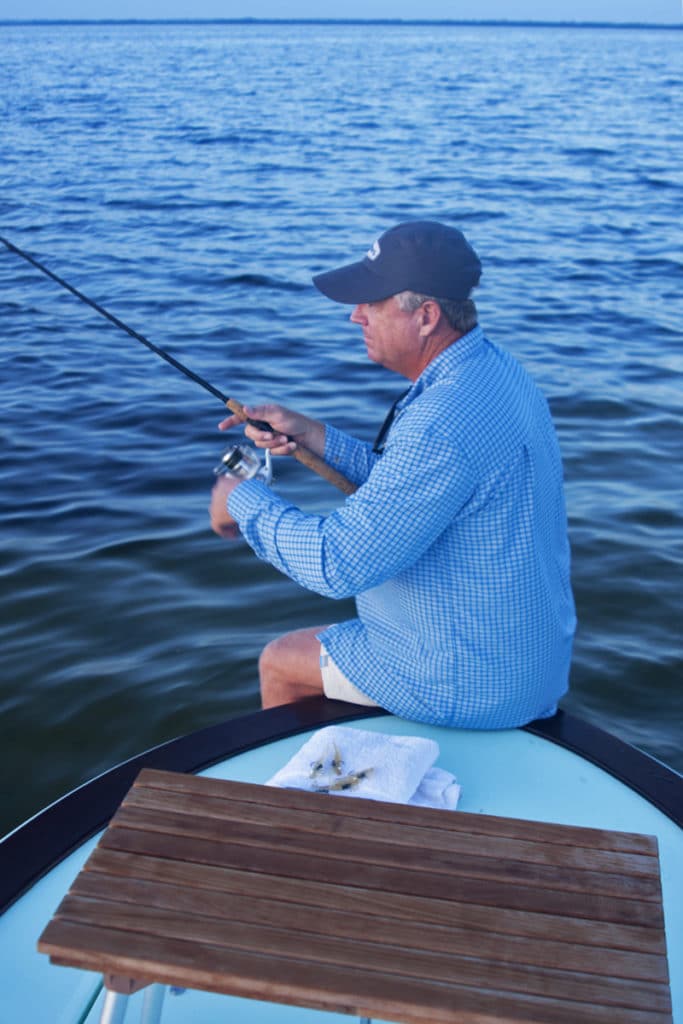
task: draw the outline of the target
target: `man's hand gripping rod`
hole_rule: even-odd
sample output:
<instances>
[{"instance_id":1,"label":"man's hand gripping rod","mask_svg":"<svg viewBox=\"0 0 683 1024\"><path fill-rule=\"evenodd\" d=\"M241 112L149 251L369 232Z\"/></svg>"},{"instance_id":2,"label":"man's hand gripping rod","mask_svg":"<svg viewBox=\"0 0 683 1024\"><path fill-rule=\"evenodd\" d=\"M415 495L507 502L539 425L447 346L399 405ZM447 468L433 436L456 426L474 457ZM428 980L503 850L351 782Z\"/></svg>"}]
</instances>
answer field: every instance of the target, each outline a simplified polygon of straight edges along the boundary
<instances>
[{"instance_id":1,"label":"man's hand gripping rod","mask_svg":"<svg viewBox=\"0 0 683 1024\"><path fill-rule=\"evenodd\" d=\"M232 413L261 430L277 433L267 422L254 420L248 416L240 402L225 395L219 390L167 352L151 342L143 335L136 331L46 267L33 257L4 238L0 236L0 240L8 249L28 262L126 333L144 345L190 379L194 381L223 402ZM351 494L356 490L356 486L312 451L298 445L291 454L300 462L332 484L345 494Z\"/></svg>"},{"instance_id":2,"label":"man's hand gripping rod","mask_svg":"<svg viewBox=\"0 0 683 1024\"><path fill-rule=\"evenodd\" d=\"M343 475L310 450L297 444L292 454L297 460L325 479L347 495L354 493L357 487ZM277 434L273 427L265 421L254 420L248 416L243 407L237 400L228 398L225 403L229 410L246 422L255 426L259 429Z\"/></svg>"}]
</instances>

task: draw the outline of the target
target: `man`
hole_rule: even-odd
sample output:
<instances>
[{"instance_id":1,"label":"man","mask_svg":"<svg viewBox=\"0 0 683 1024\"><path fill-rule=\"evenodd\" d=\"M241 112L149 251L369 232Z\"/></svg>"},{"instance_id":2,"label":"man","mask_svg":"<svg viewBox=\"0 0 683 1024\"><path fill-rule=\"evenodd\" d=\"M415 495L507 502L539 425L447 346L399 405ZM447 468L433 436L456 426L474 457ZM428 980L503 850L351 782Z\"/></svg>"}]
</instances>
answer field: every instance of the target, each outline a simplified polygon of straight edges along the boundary
<instances>
[{"instance_id":1,"label":"man","mask_svg":"<svg viewBox=\"0 0 683 1024\"><path fill-rule=\"evenodd\" d=\"M262 702L266 708L315 694L383 707L398 715L435 724L477 728L512 727L553 713L567 684L575 624L560 455L547 404L522 366L483 336L470 295L480 276L480 261L460 231L432 221L400 223L378 238L363 260L317 276L313 283L333 301L355 305L350 319L361 327L369 358L411 381L374 448L322 423L273 404L249 409L249 416L271 423L274 434L249 426L245 433L259 446L284 455L300 444L321 455L359 487L329 516L308 515L283 500L261 481L219 478L211 497L212 527L228 537L238 527L256 554L307 588L333 598L356 597L357 618L334 625L291 632L267 644L260 660ZM239 419L230 416L220 426L233 427Z\"/></svg>"}]
</instances>

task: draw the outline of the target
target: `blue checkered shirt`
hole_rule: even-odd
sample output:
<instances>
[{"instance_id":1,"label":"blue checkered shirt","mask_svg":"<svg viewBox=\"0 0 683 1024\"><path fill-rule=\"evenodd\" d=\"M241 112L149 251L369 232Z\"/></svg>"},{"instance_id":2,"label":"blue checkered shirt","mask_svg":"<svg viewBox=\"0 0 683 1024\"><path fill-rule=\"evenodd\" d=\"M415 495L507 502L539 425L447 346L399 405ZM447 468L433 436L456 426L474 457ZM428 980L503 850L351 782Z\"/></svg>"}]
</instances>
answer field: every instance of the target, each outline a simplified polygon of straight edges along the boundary
<instances>
[{"instance_id":1,"label":"blue checkered shirt","mask_svg":"<svg viewBox=\"0 0 683 1024\"><path fill-rule=\"evenodd\" d=\"M381 456L369 446L328 425L324 458L360 487L328 516L306 514L258 481L244 481L229 497L229 510L256 554L305 587L331 598L356 597L357 617L331 626L320 635L332 659L353 683L383 707L400 716L429 723L472 728L509 728L553 713L567 686L575 621L560 452L547 403L525 370L475 328L433 360L399 403Z\"/></svg>"}]
</instances>

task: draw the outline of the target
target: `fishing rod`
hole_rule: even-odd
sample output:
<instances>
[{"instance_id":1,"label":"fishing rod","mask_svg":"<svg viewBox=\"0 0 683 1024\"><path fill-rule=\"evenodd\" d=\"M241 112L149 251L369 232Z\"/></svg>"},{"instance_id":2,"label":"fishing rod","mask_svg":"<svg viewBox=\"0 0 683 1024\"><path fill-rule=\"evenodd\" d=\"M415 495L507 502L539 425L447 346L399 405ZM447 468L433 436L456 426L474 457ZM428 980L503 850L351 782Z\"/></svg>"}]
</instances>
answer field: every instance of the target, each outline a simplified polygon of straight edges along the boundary
<instances>
[{"instance_id":1,"label":"fishing rod","mask_svg":"<svg viewBox=\"0 0 683 1024\"><path fill-rule=\"evenodd\" d=\"M190 369L169 353L129 326L102 306L87 296L29 254L0 235L0 241L11 251L26 261L90 307L117 327L142 344L187 377L192 380L221 401L229 410L243 421L262 430L277 433L267 421L256 420L249 417L240 402L227 396L199 375ZM357 489L349 480L313 452L297 444L292 454L300 462L335 486L345 494L352 494Z\"/></svg>"}]
</instances>

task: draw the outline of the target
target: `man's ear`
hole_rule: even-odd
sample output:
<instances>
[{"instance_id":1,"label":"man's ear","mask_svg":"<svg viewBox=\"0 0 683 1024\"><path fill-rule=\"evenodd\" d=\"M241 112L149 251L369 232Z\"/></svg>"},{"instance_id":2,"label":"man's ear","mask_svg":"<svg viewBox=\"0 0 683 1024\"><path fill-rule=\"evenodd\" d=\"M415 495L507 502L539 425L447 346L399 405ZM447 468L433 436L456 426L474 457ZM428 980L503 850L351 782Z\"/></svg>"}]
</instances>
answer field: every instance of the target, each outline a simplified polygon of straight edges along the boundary
<instances>
[{"instance_id":1,"label":"man's ear","mask_svg":"<svg viewBox=\"0 0 683 1024\"><path fill-rule=\"evenodd\" d=\"M440 307L437 302L431 300L427 300L419 307L420 319L420 333L425 337L429 336L436 328L441 320L443 315Z\"/></svg>"}]
</instances>

